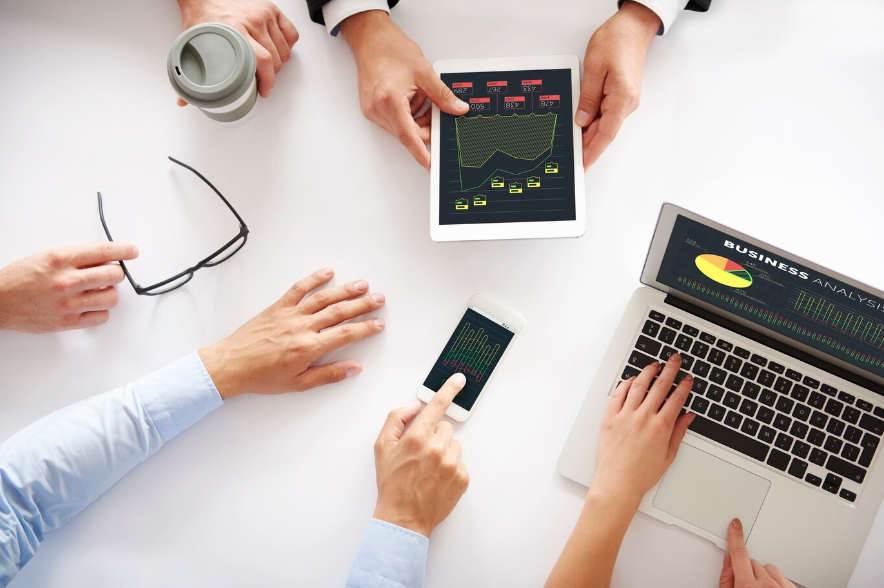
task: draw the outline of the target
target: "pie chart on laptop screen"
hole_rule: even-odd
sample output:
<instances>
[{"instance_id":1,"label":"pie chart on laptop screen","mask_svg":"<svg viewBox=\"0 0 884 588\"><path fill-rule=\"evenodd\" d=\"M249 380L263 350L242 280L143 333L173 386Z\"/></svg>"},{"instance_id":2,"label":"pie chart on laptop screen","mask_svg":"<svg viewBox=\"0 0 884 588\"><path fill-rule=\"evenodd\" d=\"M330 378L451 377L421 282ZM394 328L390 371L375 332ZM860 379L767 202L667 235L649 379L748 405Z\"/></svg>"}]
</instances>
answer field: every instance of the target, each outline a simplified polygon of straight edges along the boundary
<instances>
[{"instance_id":1,"label":"pie chart on laptop screen","mask_svg":"<svg viewBox=\"0 0 884 588\"><path fill-rule=\"evenodd\" d=\"M750 273L741 265L724 257L712 254L703 254L696 257L695 262L696 266L704 275L717 282L723 285L735 288L745 288L752 285L753 279Z\"/></svg>"}]
</instances>

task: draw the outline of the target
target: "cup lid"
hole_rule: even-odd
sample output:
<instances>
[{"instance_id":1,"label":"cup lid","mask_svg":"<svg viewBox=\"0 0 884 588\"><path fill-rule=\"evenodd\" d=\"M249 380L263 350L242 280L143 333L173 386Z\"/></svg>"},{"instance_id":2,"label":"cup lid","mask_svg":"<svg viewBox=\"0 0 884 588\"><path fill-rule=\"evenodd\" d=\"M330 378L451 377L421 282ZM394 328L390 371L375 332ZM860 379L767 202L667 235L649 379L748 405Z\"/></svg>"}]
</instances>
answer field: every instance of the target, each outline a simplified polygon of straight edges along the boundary
<instances>
[{"instance_id":1,"label":"cup lid","mask_svg":"<svg viewBox=\"0 0 884 588\"><path fill-rule=\"evenodd\" d=\"M219 23L201 23L185 31L176 39L168 56L167 69L170 81L180 97L187 102L201 107L220 107L235 101L247 91L256 73L256 61L254 52L248 40L238 31L229 26Z\"/></svg>"}]
</instances>

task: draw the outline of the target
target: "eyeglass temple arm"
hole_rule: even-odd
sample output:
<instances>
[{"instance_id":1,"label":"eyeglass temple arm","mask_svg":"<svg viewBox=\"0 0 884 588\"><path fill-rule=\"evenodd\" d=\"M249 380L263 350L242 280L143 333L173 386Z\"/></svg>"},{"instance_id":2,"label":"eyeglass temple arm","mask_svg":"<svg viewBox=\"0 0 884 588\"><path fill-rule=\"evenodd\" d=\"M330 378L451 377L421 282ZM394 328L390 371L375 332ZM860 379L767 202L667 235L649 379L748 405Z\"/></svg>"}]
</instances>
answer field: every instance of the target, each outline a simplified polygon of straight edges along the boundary
<instances>
[{"instance_id":1,"label":"eyeglass temple arm","mask_svg":"<svg viewBox=\"0 0 884 588\"><path fill-rule=\"evenodd\" d=\"M182 162L168 155L168 159L177 164L191 171L209 186L221 199L228 208L235 216L241 225L245 227L245 222L230 203L210 181L198 171L189 165Z\"/></svg>"}]
</instances>

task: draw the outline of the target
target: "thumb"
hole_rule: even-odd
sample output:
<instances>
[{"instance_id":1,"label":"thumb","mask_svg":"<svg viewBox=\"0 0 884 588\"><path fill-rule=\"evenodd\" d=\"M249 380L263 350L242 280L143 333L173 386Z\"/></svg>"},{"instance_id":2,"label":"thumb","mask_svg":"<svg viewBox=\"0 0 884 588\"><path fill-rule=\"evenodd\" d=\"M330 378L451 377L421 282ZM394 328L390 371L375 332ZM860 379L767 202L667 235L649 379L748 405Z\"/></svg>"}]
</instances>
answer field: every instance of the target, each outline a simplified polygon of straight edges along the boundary
<instances>
[{"instance_id":1,"label":"thumb","mask_svg":"<svg viewBox=\"0 0 884 588\"><path fill-rule=\"evenodd\" d=\"M575 123L579 126L585 128L598 116L603 95L603 90L606 74L605 68L593 60L587 59L584 66L584 78L582 83L580 96L575 117Z\"/></svg>"},{"instance_id":2,"label":"thumb","mask_svg":"<svg viewBox=\"0 0 884 588\"><path fill-rule=\"evenodd\" d=\"M668 459L670 464L675 459L681 443L686 433L689 426L693 421L695 417L695 413L686 413L677 419L670 439L668 451Z\"/></svg>"},{"instance_id":3,"label":"thumb","mask_svg":"<svg viewBox=\"0 0 884 588\"><path fill-rule=\"evenodd\" d=\"M390 412L383 426L378 439L379 442L396 442L400 440L408 424L412 422L419 413L421 409L421 404L419 400L415 400L409 405L394 410Z\"/></svg>"},{"instance_id":4,"label":"thumb","mask_svg":"<svg viewBox=\"0 0 884 588\"><path fill-rule=\"evenodd\" d=\"M722 569L719 582L719 588L734 588L735 582L734 572L731 563L731 558L729 554L725 554L724 556Z\"/></svg>"},{"instance_id":5,"label":"thumb","mask_svg":"<svg viewBox=\"0 0 884 588\"><path fill-rule=\"evenodd\" d=\"M339 361L328 364L312 366L305 371L296 378L297 389L302 390L310 389L329 384L337 383L349 377L357 375L362 371L361 365L354 361Z\"/></svg>"},{"instance_id":6,"label":"thumb","mask_svg":"<svg viewBox=\"0 0 884 588\"><path fill-rule=\"evenodd\" d=\"M179 97L178 99L177 97L177 105L180 107L184 107L188 105L189 104Z\"/></svg>"},{"instance_id":7,"label":"thumb","mask_svg":"<svg viewBox=\"0 0 884 588\"><path fill-rule=\"evenodd\" d=\"M425 92L432 103L436 105L439 109L449 114L456 115L461 115L466 114L469 110L469 106L464 102L456 97L451 90L438 76L432 69L427 70L418 81L418 86Z\"/></svg>"}]
</instances>

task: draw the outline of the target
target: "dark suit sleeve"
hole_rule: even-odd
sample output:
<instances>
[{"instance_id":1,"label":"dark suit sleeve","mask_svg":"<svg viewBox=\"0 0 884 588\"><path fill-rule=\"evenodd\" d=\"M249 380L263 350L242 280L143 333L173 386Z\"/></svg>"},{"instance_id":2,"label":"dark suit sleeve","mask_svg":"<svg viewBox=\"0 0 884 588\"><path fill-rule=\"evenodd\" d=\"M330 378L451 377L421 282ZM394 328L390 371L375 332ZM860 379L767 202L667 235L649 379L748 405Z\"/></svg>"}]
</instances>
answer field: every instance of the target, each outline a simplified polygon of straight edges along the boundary
<instances>
[{"instance_id":1,"label":"dark suit sleeve","mask_svg":"<svg viewBox=\"0 0 884 588\"><path fill-rule=\"evenodd\" d=\"M322 11L322 7L331 0L307 0L308 10L312 21L319 24L325 25ZM389 7L392 8L397 4L399 0L387 0Z\"/></svg>"},{"instance_id":2,"label":"dark suit sleeve","mask_svg":"<svg viewBox=\"0 0 884 588\"><path fill-rule=\"evenodd\" d=\"M689 0L685 8L687 10L702 12L706 12L710 7L712 0Z\"/></svg>"}]
</instances>

